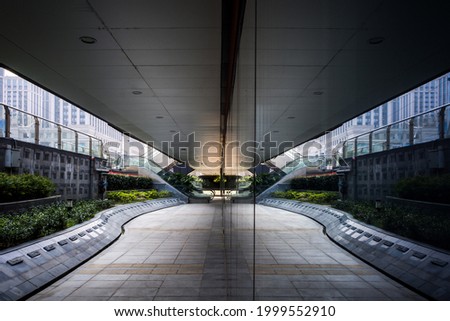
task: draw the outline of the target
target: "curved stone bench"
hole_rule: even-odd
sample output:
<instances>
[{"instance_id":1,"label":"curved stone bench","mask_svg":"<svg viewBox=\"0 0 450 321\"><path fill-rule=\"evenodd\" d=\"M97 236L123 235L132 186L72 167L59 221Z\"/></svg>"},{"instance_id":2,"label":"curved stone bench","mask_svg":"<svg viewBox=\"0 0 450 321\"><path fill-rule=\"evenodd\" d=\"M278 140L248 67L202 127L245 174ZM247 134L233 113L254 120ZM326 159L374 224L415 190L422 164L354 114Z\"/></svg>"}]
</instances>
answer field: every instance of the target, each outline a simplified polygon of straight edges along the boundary
<instances>
[{"instance_id":1,"label":"curved stone bench","mask_svg":"<svg viewBox=\"0 0 450 321\"><path fill-rule=\"evenodd\" d=\"M338 244L364 261L416 291L431 299L440 300L450 300L450 254L391 234L375 227L366 225L353 218L350 214L325 206L283 199L265 198L259 204L286 210L307 216L324 226L327 236Z\"/></svg>"},{"instance_id":2,"label":"curved stone bench","mask_svg":"<svg viewBox=\"0 0 450 321\"><path fill-rule=\"evenodd\" d=\"M17 300L27 297L80 265L110 245L121 235L123 225L137 216L165 208L185 204L185 202L175 198L167 198L118 206L99 213L92 219L69 229L35 241L29 242L17 247L0 252L0 300Z\"/></svg>"}]
</instances>

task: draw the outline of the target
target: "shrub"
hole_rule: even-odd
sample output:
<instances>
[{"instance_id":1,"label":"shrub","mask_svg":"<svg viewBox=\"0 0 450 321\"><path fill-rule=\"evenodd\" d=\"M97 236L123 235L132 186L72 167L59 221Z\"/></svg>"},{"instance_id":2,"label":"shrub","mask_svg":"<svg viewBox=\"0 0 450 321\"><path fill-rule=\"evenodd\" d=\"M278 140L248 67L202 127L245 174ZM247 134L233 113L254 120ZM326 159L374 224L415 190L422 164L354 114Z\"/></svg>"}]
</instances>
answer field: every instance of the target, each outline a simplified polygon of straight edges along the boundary
<instances>
[{"instance_id":1,"label":"shrub","mask_svg":"<svg viewBox=\"0 0 450 321\"><path fill-rule=\"evenodd\" d=\"M133 190L129 191L111 191L107 193L107 198L112 201L123 204L128 203L140 201L152 200L153 199L170 197L171 193L167 191L156 191L158 190L140 191Z\"/></svg>"},{"instance_id":2,"label":"shrub","mask_svg":"<svg viewBox=\"0 0 450 321\"><path fill-rule=\"evenodd\" d=\"M43 237L93 218L96 213L112 206L112 202L101 200L95 200L93 201L81 201L75 202L73 207L70 211L64 203L60 203L44 206L40 206L30 209L23 213L17 214L11 213L0 216L0 249L20 244L24 242Z\"/></svg>"},{"instance_id":3,"label":"shrub","mask_svg":"<svg viewBox=\"0 0 450 321\"><path fill-rule=\"evenodd\" d=\"M149 189L153 187L153 180L148 177L141 177L122 175L112 175L107 175L107 180L108 184L107 189L112 191L119 190L126 190L145 189Z\"/></svg>"},{"instance_id":4,"label":"shrub","mask_svg":"<svg viewBox=\"0 0 450 321\"><path fill-rule=\"evenodd\" d=\"M193 183L196 179L193 176L180 173L174 173L168 172L163 178L170 184L177 189L182 192L186 194L190 194L194 189Z\"/></svg>"},{"instance_id":5,"label":"shrub","mask_svg":"<svg viewBox=\"0 0 450 321\"><path fill-rule=\"evenodd\" d=\"M447 215L437 214L431 211L427 211L410 207L404 207L391 204L387 204L377 211L373 202L349 201L344 201L336 203L335 207L351 214L357 219L361 221L378 227L390 232L421 242L445 249L450 251L450 219Z\"/></svg>"},{"instance_id":6,"label":"shrub","mask_svg":"<svg viewBox=\"0 0 450 321\"><path fill-rule=\"evenodd\" d=\"M325 191L301 191L287 190L289 191L282 192L280 191L272 193L272 197L281 198L291 199L299 201L320 204L334 204L337 200L339 198L339 194L337 192Z\"/></svg>"},{"instance_id":7,"label":"shrub","mask_svg":"<svg viewBox=\"0 0 450 321\"><path fill-rule=\"evenodd\" d=\"M338 175L327 175L325 176L299 177L291 180L291 189L310 190L333 191L338 191Z\"/></svg>"},{"instance_id":8,"label":"shrub","mask_svg":"<svg viewBox=\"0 0 450 321\"><path fill-rule=\"evenodd\" d=\"M49 179L45 177L29 174L13 175L9 175L5 173L0 173L0 202L10 202L34 199L47 197L53 195L56 188L54 183Z\"/></svg>"},{"instance_id":9,"label":"shrub","mask_svg":"<svg viewBox=\"0 0 450 321\"><path fill-rule=\"evenodd\" d=\"M403 179L397 182L394 188L398 197L408 199L440 203L450 204L450 173L445 175L437 176L420 176Z\"/></svg>"}]
</instances>

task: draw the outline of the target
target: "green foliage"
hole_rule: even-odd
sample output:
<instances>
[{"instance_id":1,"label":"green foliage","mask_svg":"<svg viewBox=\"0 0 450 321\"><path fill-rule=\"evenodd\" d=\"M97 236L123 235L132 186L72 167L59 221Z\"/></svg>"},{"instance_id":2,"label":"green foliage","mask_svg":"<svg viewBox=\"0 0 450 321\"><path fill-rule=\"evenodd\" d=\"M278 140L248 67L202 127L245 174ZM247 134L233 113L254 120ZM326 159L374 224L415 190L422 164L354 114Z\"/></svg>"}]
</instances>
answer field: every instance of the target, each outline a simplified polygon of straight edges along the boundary
<instances>
[{"instance_id":1,"label":"green foliage","mask_svg":"<svg viewBox=\"0 0 450 321\"><path fill-rule=\"evenodd\" d=\"M357 219L363 222L370 224L399 235L448 250L450 250L450 217L447 215L437 214L432 211L427 211L423 209L418 209L410 207L403 207L392 204L385 204L382 208L377 210L373 202L348 201L338 202L335 207L351 214Z\"/></svg>"},{"instance_id":2,"label":"green foliage","mask_svg":"<svg viewBox=\"0 0 450 321\"><path fill-rule=\"evenodd\" d=\"M226 177L222 177L222 180L220 174L219 176L215 177L213 181L215 183L226 183L227 181Z\"/></svg>"},{"instance_id":3,"label":"green foliage","mask_svg":"<svg viewBox=\"0 0 450 321\"><path fill-rule=\"evenodd\" d=\"M180 173L167 173L165 177L164 178L167 182L180 191L186 194L187 194L191 193L194 189L193 182L197 181L195 180L197 179L192 176Z\"/></svg>"},{"instance_id":4,"label":"green foliage","mask_svg":"<svg viewBox=\"0 0 450 321\"><path fill-rule=\"evenodd\" d=\"M262 174L258 174L255 176L255 180L256 186L262 186L269 187L277 182L280 178L280 177L278 174L274 173L260 173Z\"/></svg>"},{"instance_id":5,"label":"green foliage","mask_svg":"<svg viewBox=\"0 0 450 321\"><path fill-rule=\"evenodd\" d=\"M55 184L49 179L45 177L29 174L13 175L9 175L5 173L0 173L0 202L11 202L35 199L47 197L53 195L55 191Z\"/></svg>"},{"instance_id":6,"label":"green foliage","mask_svg":"<svg viewBox=\"0 0 450 321\"><path fill-rule=\"evenodd\" d=\"M338 191L338 175L326 175L324 176L300 177L292 179L291 184L291 189L310 190L333 191Z\"/></svg>"},{"instance_id":7,"label":"green foliage","mask_svg":"<svg viewBox=\"0 0 450 321\"><path fill-rule=\"evenodd\" d=\"M398 197L407 199L440 203L450 204L450 173L445 175L437 176L417 176L400 180L395 186L395 190Z\"/></svg>"},{"instance_id":8,"label":"green foliage","mask_svg":"<svg viewBox=\"0 0 450 321\"><path fill-rule=\"evenodd\" d=\"M258 194L262 192L276 183L281 177L280 175L274 172L270 173L263 173L255 175L254 179L251 183L251 187L255 187L255 191L257 195Z\"/></svg>"},{"instance_id":9,"label":"green foliage","mask_svg":"<svg viewBox=\"0 0 450 321\"><path fill-rule=\"evenodd\" d=\"M63 202L45 206L40 206L32 208L23 213L18 214L12 213L0 216L0 249L2 249L45 236L49 235L64 229L83 222L94 217L96 213L112 206L112 202L99 200L81 201L75 202L73 209L68 209Z\"/></svg>"},{"instance_id":10,"label":"green foliage","mask_svg":"<svg viewBox=\"0 0 450 321\"><path fill-rule=\"evenodd\" d=\"M130 191L111 191L107 193L107 198L112 201L123 204L135 202L151 200L153 199L170 197L171 193L167 191L156 191L158 190L140 191L132 190Z\"/></svg>"},{"instance_id":11,"label":"green foliage","mask_svg":"<svg viewBox=\"0 0 450 321\"><path fill-rule=\"evenodd\" d=\"M338 200L339 196L338 192L326 191L299 191L289 190L284 192L278 191L272 193L272 197L280 198L291 199L299 201L312 203L319 204L334 204Z\"/></svg>"},{"instance_id":12,"label":"green foliage","mask_svg":"<svg viewBox=\"0 0 450 321\"><path fill-rule=\"evenodd\" d=\"M107 190L113 191L120 190L125 190L146 189L151 189L153 186L153 180L148 177L141 177L122 175L113 175L109 174L107 177L108 186L107 184Z\"/></svg>"}]
</instances>

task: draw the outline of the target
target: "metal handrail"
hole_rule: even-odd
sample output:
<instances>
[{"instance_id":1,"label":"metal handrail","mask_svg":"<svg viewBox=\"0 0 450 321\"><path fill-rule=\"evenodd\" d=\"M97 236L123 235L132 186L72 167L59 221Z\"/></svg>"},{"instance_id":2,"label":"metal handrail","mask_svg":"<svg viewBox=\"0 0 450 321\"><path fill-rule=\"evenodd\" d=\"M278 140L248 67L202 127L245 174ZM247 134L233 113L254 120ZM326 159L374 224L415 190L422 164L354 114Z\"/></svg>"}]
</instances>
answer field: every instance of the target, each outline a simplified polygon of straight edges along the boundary
<instances>
[{"instance_id":1,"label":"metal handrail","mask_svg":"<svg viewBox=\"0 0 450 321\"><path fill-rule=\"evenodd\" d=\"M352 140L365 135L384 129L386 129L393 126L394 125L407 121L420 116L440 110L449 106L450 106L450 102L446 104L442 105L423 112L414 115L404 119L393 122L387 125L382 126L372 130L359 135L353 137L346 140L344 143L350 140Z\"/></svg>"},{"instance_id":2,"label":"metal handrail","mask_svg":"<svg viewBox=\"0 0 450 321\"><path fill-rule=\"evenodd\" d=\"M99 139L94 136L78 131L62 124L59 124L53 121L47 119L43 117L35 115L29 112L25 111L22 110L16 107L11 106L4 103L0 103L0 105L9 109L11 109L15 110L19 112L27 115L53 124L58 126L62 128L64 128L77 133L77 134L81 134L85 136L87 136L98 141L101 141L101 139Z\"/></svg>"}]
</instances>

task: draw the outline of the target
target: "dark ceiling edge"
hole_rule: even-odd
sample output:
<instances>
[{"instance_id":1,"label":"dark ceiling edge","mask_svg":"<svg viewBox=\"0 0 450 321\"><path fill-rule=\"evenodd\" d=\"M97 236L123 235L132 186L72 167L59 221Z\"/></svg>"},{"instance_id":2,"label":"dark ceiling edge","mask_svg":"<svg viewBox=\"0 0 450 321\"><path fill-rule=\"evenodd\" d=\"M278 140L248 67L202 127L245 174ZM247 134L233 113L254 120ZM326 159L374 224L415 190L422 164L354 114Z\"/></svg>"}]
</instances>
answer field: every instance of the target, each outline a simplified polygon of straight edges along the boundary
<instances>
[{"instance_id":1,"label":"dark ceiling edge","mask_svg":"<svg viewBox=\"0 0 450 321\"><path fill-rule=\"evenodd\" d=\"M246 4L246 0L222 0L222 19L221 64L221 85L220 100L221 104L220 109L220 134L222 146L225 146L226 142L227 129L229 112L230 112L234 87L238 57L239 47L243 24Z\"/></svg>"}]
</instances>

